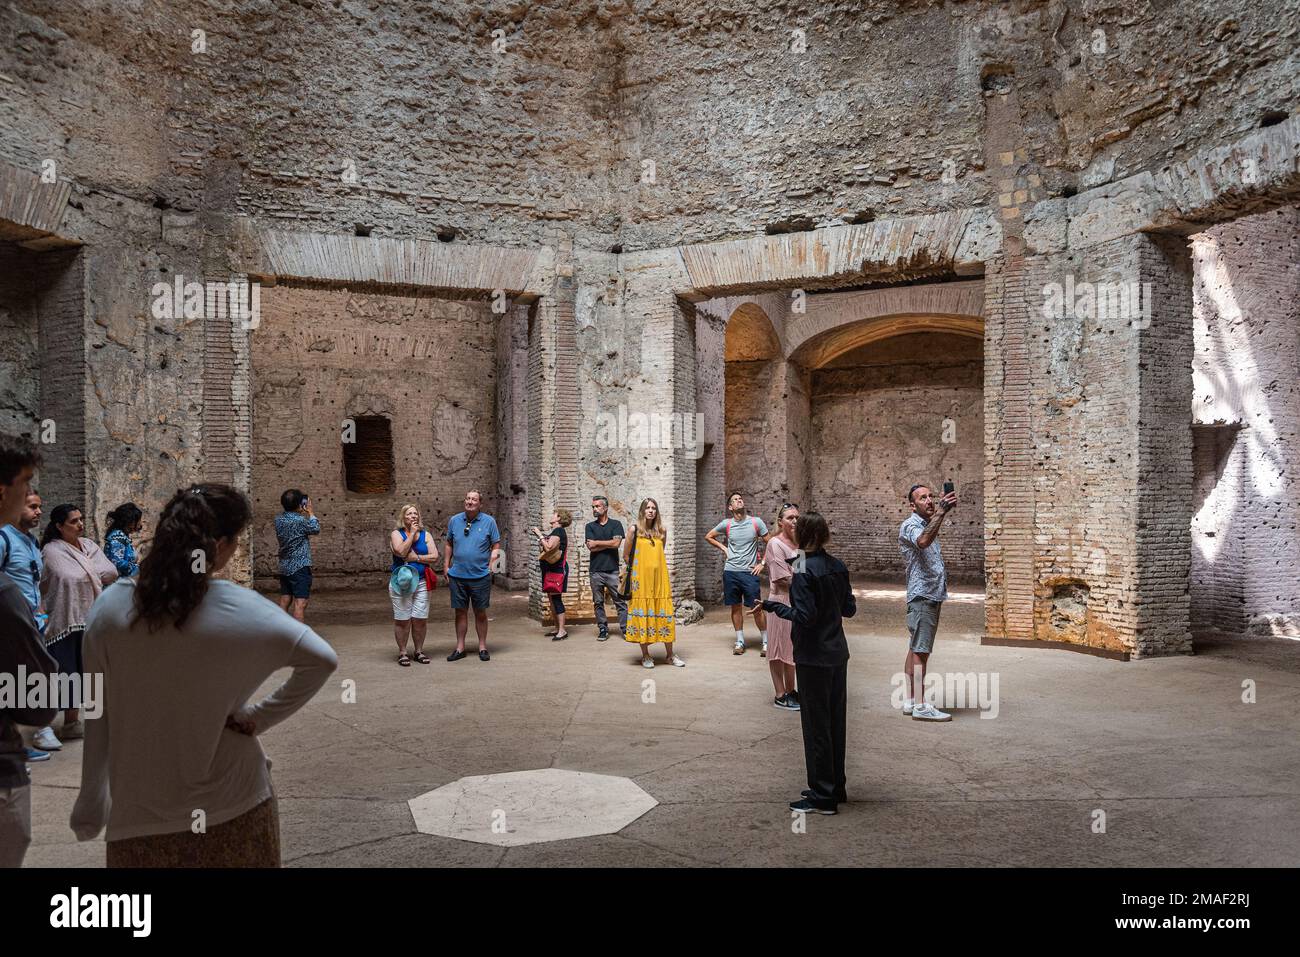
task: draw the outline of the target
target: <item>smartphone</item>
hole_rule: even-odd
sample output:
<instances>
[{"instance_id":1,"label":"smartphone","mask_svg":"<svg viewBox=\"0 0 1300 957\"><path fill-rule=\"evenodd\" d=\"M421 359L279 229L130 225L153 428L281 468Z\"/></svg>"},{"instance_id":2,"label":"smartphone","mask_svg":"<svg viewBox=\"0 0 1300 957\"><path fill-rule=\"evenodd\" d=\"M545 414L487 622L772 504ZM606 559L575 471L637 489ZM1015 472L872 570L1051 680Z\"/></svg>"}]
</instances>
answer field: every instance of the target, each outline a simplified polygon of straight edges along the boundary
<instances>
[{"instance_id":1,"label":"smartphone","mask_svg":"<svg viewBox=\"0 0 1300 957\"><path fill-rule=\"evenodd\" d=\"M954 492L955 488L954 482L951 479L944 482L943 491L945 496Z\"/></svg>"}]
</instances>

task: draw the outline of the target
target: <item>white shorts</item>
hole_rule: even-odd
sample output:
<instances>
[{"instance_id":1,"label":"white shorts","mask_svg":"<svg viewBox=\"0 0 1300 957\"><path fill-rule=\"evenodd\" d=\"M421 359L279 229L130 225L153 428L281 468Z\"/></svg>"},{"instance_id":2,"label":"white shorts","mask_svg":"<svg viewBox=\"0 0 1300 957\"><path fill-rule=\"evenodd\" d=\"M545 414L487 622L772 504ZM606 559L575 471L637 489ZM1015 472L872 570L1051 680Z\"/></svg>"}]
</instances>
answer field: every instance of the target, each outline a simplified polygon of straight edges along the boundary
<instances>
[{"instance_id":1,"label":"white shorts","mask_svg":"<svg viewBox=\"0 0 1300 957\"><path fill-rule=\"evenodd\" d=\"M404 595L399 594L390 587L389 591L393 609L393 617L395 621L406 621L412 619L427 619L429 608L429 595L426 583L422 578L411 593Z\"/></svg>"}]
</instances>

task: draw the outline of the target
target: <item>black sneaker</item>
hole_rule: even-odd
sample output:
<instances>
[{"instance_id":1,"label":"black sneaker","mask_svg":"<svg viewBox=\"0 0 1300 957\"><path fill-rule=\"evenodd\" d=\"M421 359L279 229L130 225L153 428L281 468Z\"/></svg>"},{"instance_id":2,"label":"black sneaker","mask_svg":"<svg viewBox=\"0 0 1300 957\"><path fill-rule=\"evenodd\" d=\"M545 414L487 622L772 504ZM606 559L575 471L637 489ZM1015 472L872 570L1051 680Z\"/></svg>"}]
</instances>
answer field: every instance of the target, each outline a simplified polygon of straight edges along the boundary
<instances>
[{"instance_id":1,"label":"black sneaker","mask_svg":"<svg viewBox=\"0 0 1300 957\"><path fill-rule=\"evenodd\" d=\"M797 690L791 689L793 690L788 691L786 696L792 700L797 704L799 703L799 698Z\"/></svg>"},{"instance_id":2,"label":"black sneaker","mask_svg":"<svg viewBox=\"0 0 1300 957\"><path fill-rule=\"evenodd\" d=\"M447 661L452 662L457 661L466 657L466 652L462 650L453 650L453 652L447 656Z\"/></svg>"},{"instance_id":3,"label":"black sneaker","mask_svg":"<svg viewBox=\"0 0 1300 957\"><path fill-rule=\"evenodd\" d=\"M793 711L800 711L800 705L787 694L778 698L774 698L774 707L784 710Z\"/></svg>"},{"instance_id":4,"label":"black sneaker","mask_svg":"<svg viewBox=\"0 0 1300 957\"><path fill-rule=\"evenodd\" d=\"M837 804L842 803L847 803L847 798L845 794L835 795L835 800ZM810 789L803 789L800 794L806 798L811 798L814 796L814 792Z\"/></svg>"},{"instance_id":5,"label":"black sneaker","mask_svg":"<svg viewBox=\"0 0 1300 957\"><path fill-rule=\"evenodd\" d=\"M606 628L600 628L598 632L597 640L602 642L608 640L609 635Z\"/></svg>"},{"instance_id":6,"label":"black sneaker","mask_svg":"<svg viewBox=\"0 0 1300 957\"><path fill-rule=\"evenodd\" d=\"M480 651L478 656L480 660L485 662L490 660L490 653L485 649Z\"/></svg>"},{"instance_id":7,"label":"black sneaker","mask_svg":"<svg viewBox=\"0 0 1300 957\"><path fill-rule=\"evenodd\" d=\"M803 813L816 813L829 816L837 814L837 810L834 806L828 807L815 804L811 799L806 798L800 801L790 802L789 807L792 811Z\"/></svg>"}]
</instances>

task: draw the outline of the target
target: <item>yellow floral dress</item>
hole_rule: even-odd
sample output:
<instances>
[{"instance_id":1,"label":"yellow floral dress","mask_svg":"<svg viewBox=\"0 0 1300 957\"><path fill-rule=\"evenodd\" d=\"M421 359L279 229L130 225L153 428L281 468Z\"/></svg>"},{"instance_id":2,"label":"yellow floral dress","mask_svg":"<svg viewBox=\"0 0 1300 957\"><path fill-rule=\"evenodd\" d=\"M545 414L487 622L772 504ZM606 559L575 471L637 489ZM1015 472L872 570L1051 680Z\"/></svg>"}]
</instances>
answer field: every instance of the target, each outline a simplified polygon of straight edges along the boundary
<instances>
[{"instance_id":1,"label":"yellow floral dress","mask_svg":"<svg viewBox=\"0 0 1300 957\"><path fill-rule=\"evenodd\" d=\"M644 644L675 641L675 621L670 582L663 540L637 535L632 570L632 591L628 606L628 617L624 636L625 641Z\"/></svg>"}]
</instances>

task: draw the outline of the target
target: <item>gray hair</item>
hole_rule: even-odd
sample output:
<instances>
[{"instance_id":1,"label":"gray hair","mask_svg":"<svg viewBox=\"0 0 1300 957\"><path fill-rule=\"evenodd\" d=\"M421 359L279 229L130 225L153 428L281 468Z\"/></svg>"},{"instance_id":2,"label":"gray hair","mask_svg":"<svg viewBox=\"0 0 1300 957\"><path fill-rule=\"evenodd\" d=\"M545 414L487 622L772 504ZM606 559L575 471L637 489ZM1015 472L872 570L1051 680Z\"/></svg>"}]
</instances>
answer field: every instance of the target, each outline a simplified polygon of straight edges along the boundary
<instances>
[{"instance_id":1,"label":"gray hair","mask_svg":"<svg viewBox=\"0 0 1300 957\"><path fill-rule=\"evenodd\" d=\"M609 503L608 498L603 495L592 495L592 501L594 502L599 501L608 508Z\"/></svg>"}]
</instances>

